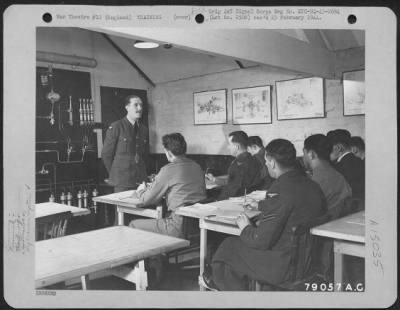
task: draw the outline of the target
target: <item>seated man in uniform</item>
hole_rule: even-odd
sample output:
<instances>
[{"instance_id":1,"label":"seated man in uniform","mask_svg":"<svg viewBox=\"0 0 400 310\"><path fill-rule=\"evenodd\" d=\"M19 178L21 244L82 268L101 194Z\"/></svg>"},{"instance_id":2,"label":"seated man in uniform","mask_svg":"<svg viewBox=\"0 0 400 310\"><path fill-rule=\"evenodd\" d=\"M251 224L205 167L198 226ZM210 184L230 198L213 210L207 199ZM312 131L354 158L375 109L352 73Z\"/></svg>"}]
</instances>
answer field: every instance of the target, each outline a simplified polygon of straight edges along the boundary
<instances>
[{"instance_id":1,"label":"seated man in uniform","mask_svg":"<svg viewBox=\"0 0 400 310\"><path fill-rule=\"evenodd\" d=\"M350 144L350 133L346 130L338 129L328 133L327 136L333 146L330 158L333 163L335 168L341 173L352 188L352 195L364 202L365 186L365 166L362 160L354 155L351 151Z\"/></svg>"},{"instance_id":2,"label":"seated man in uniform","mask_svg":"<svg viewBox=\"0 0 400 310\"><path fill-rule=\"evenodd\" d=\"M275 179L268 192L266 199L259 202L258 209L262 212L257 218L254 225L244 213L238 218L237 223L241 231L238 237L229 237L224 240L213 257L211 265L213 273L204 272L203 279L208 286L223 290L248 290L248 279L265 281L271 284L278 284L287 280L291 254L291 227L321 216L326 211L325 199L320 187L303 173L295 168L296 160L296 151L292 143L283 139L277 139L270 142L266 147L266 165L271 176Z\"/></svg>"},{"instance_id":3,"label":"seated man in uniform","mask_svg":"<svg viewBox=\"0 0 400 310\"><path fill-rule=\"evenodd\" d=\"M261 178L263 179L261 188L267 190L274 180L271 178L265 165L265 151L262 140L259 136L250 136L248 140L248 152L260 162L262 166Z\"/></svg>"},{"instance_id":4,"label":"seated man in uniform","mask_svg":"<svg viewBox=\"0 0 400 310\"><path fill-rule=\"evenodd\" d=\"M363 139L361 137L357 136L352 136L350 139L350 143L351 151L354 155L364 161L365 159L365 143Z\"/></svg>"},{"instance_id":5,"label":"seated man in uniform","mask_svg":"<svg viewBox=\"0 0 400 310\"><path fill-rule=\"evenodd\" d=\"M343 176L335 169L331 165L329 161L330 155L332 151L332 146L326 136L321 134L310 135L304 142L303 157L303 162L306 169L311 171L311 179L319 184L327 200L328 211L331 215L331 219L335 219L339 217L346 205L350 200L352 196L352 191L350 186Z\"/></svg>"},{"instance_id":6,"label":"seated man in uniform","mask_svg":"<svg viewBox=\"0 0 400 310\"><path fill-rule=\"evenodd\" d=\"M352 192L351 188L343 176L330 164L329 160L332 150L332 146L326 136L322 134L314 134L305 139L303 153L303 162L306 169L310 171L312 180L319 184L324 194L327 201L328 212L330 215L330 220L336 219L346 213L348 207L350 207ZM320 261L315 268L320 268L319 272L322 273L327 281L331 281L333 276L333 243L331 239L325 238L318 239L320 248L320 254L318 258Z\"/></svg>"},{"instance_id":7,"label":"seated man in uniform","mask_svg":"<svg viewBox=\"0 0 400 310\"><path fill-rule=\"evenodd\" d=\"M160 172L156 175L152 184L148 187L141 185L134 194L137 197L146 205L152 205L160 203L164 196L168 210L167 215L161 219L139 219L131 221L129 226L140 229L178 237L182 237L182 216L176 215L175 210L180 207L196 203L206 198L205 178L201 168L195 161L188 159L185 155L187 146L184 137L179 133L173 133L162 136L162 141L165 153L169 163L161 168Z\"/></svg>"},{"instance_id":8,"label":"seated man in uniform","mask_svg":"<svg viewBox=\"0 0 400 310\"><path fill-rule=\"evenodd\" d=\"M262 177L261 173L262 167L259 161L252 156L247 150L248 142L248 137L246 133L242 131L234 131L229 134L228 139L228 147L231 154L235 158L228 169L228 179L227 183L223 188L217 200L222 200L237 196L244 195L245 192L249 193L251 191L259 188L262 184ZM206 177L215 183L215 177L211 174L207 174Z\"/></svg>"}]
</instances>

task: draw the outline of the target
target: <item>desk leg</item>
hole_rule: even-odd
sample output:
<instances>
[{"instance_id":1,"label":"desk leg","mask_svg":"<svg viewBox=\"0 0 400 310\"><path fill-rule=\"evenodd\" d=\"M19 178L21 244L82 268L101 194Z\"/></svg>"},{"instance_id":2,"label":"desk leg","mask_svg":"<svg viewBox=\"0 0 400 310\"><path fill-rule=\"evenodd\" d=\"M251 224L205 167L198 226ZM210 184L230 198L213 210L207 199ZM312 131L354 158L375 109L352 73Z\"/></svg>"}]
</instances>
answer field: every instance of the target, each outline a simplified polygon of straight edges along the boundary
<instances>
[{"instance_id":1,"label":"desk leg","mask_svg":"<svg viewBox=\"0 0 400 310\"><path fill-rule=\"evenodd\" d=\"M205 269L206 258L207 254L207 231L206 229L201 227L202 225L200 225L200 270L199 281L200 291L205 291L205 289L203 285L202 287L200 280L202 277L203 273ZM202 219L199 219L200 223L201 224L202 224Z\"/></svg>"},{"instance_id":2,"label":"desk leg","mask_svg":"<svg viewBox=\"0 0 400 310\"><path fill-rule=\"evenodd\" d=\"M136 286L136 290L146 290L147 286L148 286L147 279L147 272L145 271L145 267L144 260L140 260L135 266L135 270L136 280L135 282Z\"/></svg>"},{"instance_id":3,"label":"desk leg","mask_svg":"<svg viewBox=\"0 0 400 310\"><path fill-rule=\"evenodd\" d=\"M84 275L82 276L81 277L82 289L85 290L91 289L90 288L89 275Z\"/></svg>"},{"instance_id":4,"label":"desk leg","mask_svg":"<svg viewBox=\"0 0 400 310\"><path fill-rule=\"evenodd\" d=\"M117 224L121 226L125 225L124 224L124 213L118 210L118 207L116 207L117 215L118 216L118 220Z\"/></svg>"},{"instance_id":5,"label":"desk leg","mask_svg":"<svg viewBox=\"0 0 400 310\"><path fill-rule=\"evenodd\" d=\"M334 254L334 281L335 291L340 291L342 290L343 282L343 254L335 251ZM336 239L334 242L334 250L336 247Z\"/></svg>"}]
</instances>

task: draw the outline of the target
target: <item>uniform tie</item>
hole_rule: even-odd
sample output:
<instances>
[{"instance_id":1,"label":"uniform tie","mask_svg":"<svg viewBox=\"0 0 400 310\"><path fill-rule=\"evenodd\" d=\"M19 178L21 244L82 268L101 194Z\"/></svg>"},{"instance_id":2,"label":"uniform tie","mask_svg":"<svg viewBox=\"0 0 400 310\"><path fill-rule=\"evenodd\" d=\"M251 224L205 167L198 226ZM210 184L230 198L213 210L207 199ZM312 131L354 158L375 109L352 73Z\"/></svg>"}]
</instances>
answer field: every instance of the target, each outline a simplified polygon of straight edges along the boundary
<instances>
[{"instance_id":1,"label":"uniform tie","mask_svg":"<svg viewBox=\"0 0 400 310\"><path fill-rule=\"evenodd\" d=\"M134 125L135 135L135 141L136 145L135 150L136 154L135 155L135 162L138 163L139 163L140 157L140 143L139 130L139 126L137 120Z\"/></svg>"}]
</instances>

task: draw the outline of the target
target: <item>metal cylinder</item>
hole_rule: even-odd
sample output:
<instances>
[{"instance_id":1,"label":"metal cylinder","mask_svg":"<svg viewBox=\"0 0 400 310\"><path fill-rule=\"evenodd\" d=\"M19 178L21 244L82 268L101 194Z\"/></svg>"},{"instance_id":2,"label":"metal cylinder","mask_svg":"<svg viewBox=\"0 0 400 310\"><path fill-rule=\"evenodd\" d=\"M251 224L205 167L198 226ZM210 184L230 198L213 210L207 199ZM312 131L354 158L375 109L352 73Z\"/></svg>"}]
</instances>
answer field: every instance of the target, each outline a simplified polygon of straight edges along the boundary
<instances>
[{"instance_id":1,"label":"metal cylinder","mask_svg":"<svg viewBox=\"0 0 400 310\"><path fill-rule=\"evenodd\" d=\"M63 205L65 202L66 197L64 193L65 192L62 192L60 197L60 201Z\"/></svg>"},{"instance_id":2,"label":"metal cylinder","mask_svg":"<svg viewBox=\"0 0 400 310\"><path fill-rule=\"evenodd\" d=\"M77 200L79 209L80 208L82 208L82 193L80 189L77 194Z\"/></svg>"},{"instance_id":3,"label":"metal cylinder","mask_svg":"<svg viewBox=\"0 0 400 310\"><path fill-rule=\"evenodd\" d=\"M85 189L83 193L83 204L84 208L87 208L88 206L88 193L86 189Z\"/></svg>"},{"instance_id":4,"label":"metal cylinder","mask_svg":"<svg viewBox=\"0 0 400 310\"><path fill-rule=\"evenodd\" d=\"M72 200L72 196L71 192L68 192L67 195L67 205L71 205Z\"/></svg>"}]
</instances>

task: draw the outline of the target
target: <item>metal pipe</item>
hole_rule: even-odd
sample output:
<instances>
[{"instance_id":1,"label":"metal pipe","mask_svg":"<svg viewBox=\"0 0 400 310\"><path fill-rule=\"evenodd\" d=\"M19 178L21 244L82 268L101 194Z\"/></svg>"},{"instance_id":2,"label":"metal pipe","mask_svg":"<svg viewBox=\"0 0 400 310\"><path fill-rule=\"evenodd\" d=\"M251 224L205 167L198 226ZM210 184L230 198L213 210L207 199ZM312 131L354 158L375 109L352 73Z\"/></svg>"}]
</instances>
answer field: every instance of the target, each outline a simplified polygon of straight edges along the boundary
<instances>
[{"instance_id":1,"label":"metal pipe","mask_svg":"<svg viewBox=\"0 0 400 310\"><path fill-rule=\"evenodd\" d=\"M91 58L72 55L68 55L56 53L40 51L36 51L36 59L39 61L47 62L52 63L65 64L75 66L81 66L93 68L97 66L97 62L96 59Z\"/></svg>"},{"instance_id":2,"label":"metal pipe","mask_svg":"<svg viewBox=\"0 0 400 310\"><path fill-rule=\"evenodd\" d=\"M84 156L82 156L82 159L78 161L61 161L59 157L59 151L55 150L38 150L35 152L42 153L50 153L52 152L57 153L57 163L63 164L74 163L80 163L84 162ZM96 152L96 150L85 150L85 152ZM71 149L70 153L75 151L73 151Z\"/></svg>"},{"instance_id":3,"label":"metal pipe","mask_svg":"<svg viewBox=\"0 0 400 310\"><path fill-rule=\"evenodd\" d=\"M56 183L57 185L56 178L56 164L51 162L47 162L42 165L42 171L46 170L43 168L48 165L53 167L53 177L54 191L55 196L56 194L56 189L57 191Z\"/></svg>"}]
</instances>

